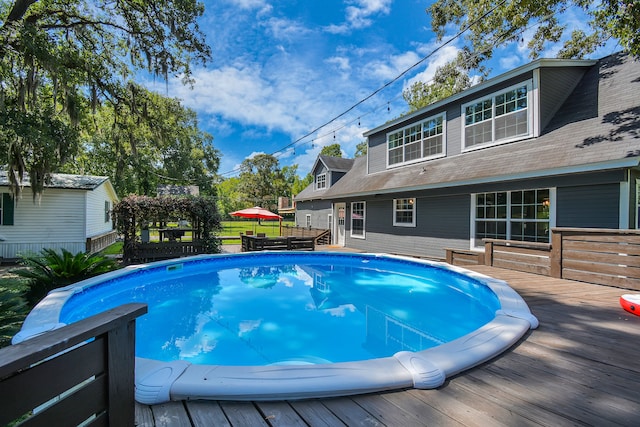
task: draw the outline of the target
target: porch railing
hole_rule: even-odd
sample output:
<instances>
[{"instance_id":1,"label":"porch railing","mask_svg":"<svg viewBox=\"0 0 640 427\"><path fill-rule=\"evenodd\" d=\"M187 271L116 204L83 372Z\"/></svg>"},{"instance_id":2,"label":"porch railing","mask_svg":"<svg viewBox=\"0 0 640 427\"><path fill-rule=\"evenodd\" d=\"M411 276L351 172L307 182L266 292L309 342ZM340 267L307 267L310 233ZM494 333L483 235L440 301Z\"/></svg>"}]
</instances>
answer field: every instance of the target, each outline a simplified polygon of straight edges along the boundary
<instances>
[{"instance_id":1,"label":"porch railing","mask_svg":"<svg viewBox=\"0 0 640 427\"><path fill-rule=\"evenodd\" d=\"M552 244L492 239L485 239L484 264L491 266L532 273L553 277L619 287L640 290L640 230L599 229L587 228L552 228ZM447 249L447 261L452 264L465 265L483 263L480 256L473 257L473 251L454 249Z\"/></svg>"},{"instance_id":2,"label":"porch railing","mask_svg":"<svg viewBox=\"0 0 640 427\"><path fill-rule=\"evenodd\" d=\"M134 303L124 305L0 350L0 400L2 409L0 413L0 426L20 418L27 425L47 426L88 424L93 425L134 426L135 418L134 385L135 343L135 319L148 311L145 304Z\"/></svg>"},{"instance_id":3,"label":"porch railing","mask_svg":"<svg viewBox=\"0 0 640 427\"><path fill-rule=\"evenodd\" d=\"M94 253L98 252L107 247L115 242L118 234L116 230L111 231L97 236L90 237L86 239L86 252L90 253Z\"/></svg>"}]
</instances>

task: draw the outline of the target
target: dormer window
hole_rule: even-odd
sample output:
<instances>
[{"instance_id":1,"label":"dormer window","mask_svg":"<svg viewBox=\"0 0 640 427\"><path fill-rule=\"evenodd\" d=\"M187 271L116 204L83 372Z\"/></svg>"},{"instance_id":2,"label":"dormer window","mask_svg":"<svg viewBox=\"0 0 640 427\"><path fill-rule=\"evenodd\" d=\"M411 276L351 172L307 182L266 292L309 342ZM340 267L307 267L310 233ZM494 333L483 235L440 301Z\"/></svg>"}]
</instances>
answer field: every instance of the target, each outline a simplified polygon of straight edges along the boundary
<instances>
[{"instance_id":1,"label":"dormer window","mask_svg":"<svg viewBox=\"0 0 640 427\"><path fill-rule=\"evenodd\" d=\"M420 122L391 133L387 134L387 144L388 150L387 163L389 167L442 156L444 153L445 143L444 139L445 113L428 118Z\"/></svg>"},{"instance_id":2,"label":"dormer window","mask_svg":"<svg viewBox=\"0 0 640 427\"><path fill-rule=\"evenodd\" d=\"M325 189L327 186L326 177L326 173L324 173L316 176L316 190L318 190Z\"/></svg>"},{"instance_id":3,"label":"dormer window","mask_svg":"<svg viewBox=\"0 0 640 427\"><path fill-rule=\"evenodd\" d=\"M463 151L521 139L532 136L531 113L529 95L531 87L531 82L527 82L493 94L483 99L477 100L462 106L462 113L464 117L464 131Z\"/></svg>"}]
</instances>

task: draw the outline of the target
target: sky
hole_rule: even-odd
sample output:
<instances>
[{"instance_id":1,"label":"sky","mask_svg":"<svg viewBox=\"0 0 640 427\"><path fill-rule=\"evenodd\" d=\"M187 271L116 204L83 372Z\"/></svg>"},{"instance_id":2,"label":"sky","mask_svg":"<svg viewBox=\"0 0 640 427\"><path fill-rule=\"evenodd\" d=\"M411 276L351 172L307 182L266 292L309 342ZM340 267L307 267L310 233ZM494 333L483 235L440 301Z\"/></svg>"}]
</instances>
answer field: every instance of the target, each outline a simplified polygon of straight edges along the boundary
<instances>
[{"instance_id":1,"label":"sky","mask_svg":"<svg viewBox=\"0 0 640 427\"><path fill-rule=\"evenodd\" d=\"M182 85L179 79L147 84L151 89L182 100L183 104L197 113L200 129L213 135L215 148L221 153L220 174L225 178L238 175L238 168L244 159L260 153L275 155L281 167L297 164L300 177L309 173L322 147L339 142L344 157L353 158L357 144L364 140L363 133L399 116L409 110L401 92L417 80L429 82L437 68L456 56L464 40L457 40L443 47L431 30L430 19L426 10L432 0L204 0L205 12L199 23L212 50L212 60L205 66L194 67L194 87ZM498 50L489 66L491 78L530 61L522 44ZM568 15L566 24L570 27L583 26L584 18L577 12ZM594 58L605 56L619 49L608 47L603 51L595 53ZM553 57L558 46L550 46L546 57ZM453 36L459 29L451 27L444 39Z\"/></svg>"}]
</instances>

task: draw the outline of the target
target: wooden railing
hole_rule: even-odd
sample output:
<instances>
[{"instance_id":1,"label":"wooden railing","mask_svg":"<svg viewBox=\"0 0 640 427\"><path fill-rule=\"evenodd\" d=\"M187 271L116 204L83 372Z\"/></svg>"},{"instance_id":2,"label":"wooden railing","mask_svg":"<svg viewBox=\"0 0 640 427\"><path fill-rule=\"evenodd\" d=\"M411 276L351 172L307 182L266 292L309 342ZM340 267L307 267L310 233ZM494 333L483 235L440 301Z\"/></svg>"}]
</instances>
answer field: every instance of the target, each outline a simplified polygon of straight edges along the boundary
<instances>
[{"instance_id":1,"label":"wooden railing","mask_svg":"<svg viewBox=\"0 0 640 427\"><path fill-rule=\"evenodd\" d=\"M314 238L292 237L263 237L242 235L241 249L244 252L270 250L309 250L313 251L315 248L315 242Z\"/></svg>"},{"instance_id":2,"label":"wooden railing","mask_svg":"<svg viewBox=\"0 0 640 427\"><path fill-rule=\"evenodd\" d=\"M331 243L331 234L330 230L326 229L322 229L306 227L300 227L282 226L282 237L301 237L305 238L312 237L315 241L315 245L325 245Z\"/></svg>"},{"instance_id":3,"label":"wooden railing","mask_svg":"<svg viewBox=\"0 0 640 427\"><path fill-rule=\"evenodd\" d=\"M585 228L552 228L552 244L492 239L485 239L484 261L472 251L456 249L446 249L447 262L458 265L481 264L554 277L632 289L640 291L640 230L597 229Z\"/></svg>"},{"instance_id":4,"label":"wooden railing","mask_svg":"<svg viewBox=\"0 0 640 427\"><path fill-rule=\"evenodd\" d=\"M116 241L117 236L117 232L114 230L97 236L90 237L86 239L86 253L96 253L112 244Z\"/></svg>"},{"instance_id":5,"label":"wooden railing","mask_svg":"<svg viewBox=\"0 0 640 427\"><path fill-rule=\"evenodd\" d=\"M125 247L124 256L124 263L129 264L139 262L149 262L188 256L206 253L206 249L203 243L198 241L192 242L182 242L173 241L167 242L136 243L134 247L130 250Z\"/></svg>"},{"instance_id":6,"label":"wooden railing","mask_svg":"<svg viewBox=\"0 0 640 427\"><path fill-rule=\"evenodd\" d=\"M461 249L446 249L446 262L452 265L457 265L461 266L468 265L482 265L485 263L484 258L484 253L478 251L474 251Z\"/></svg>"},{"instance_id":7,"label":"wooden railing","mask_svg":"<svg viewBox=\"0 0 640 427\"><path fill-rule=\"evenodd\" d=\"M0 349L0 426L22 418L24 425L42 426L77 425L86 421L90 425L133 426L135 421L134 384L135 346L135 319L147 312L147 305L136 303L121 306L78 322L27 340L19 344Z\"/></svg>"},{"instance_id":8,"label":"wooden railing","mask_svg":"<svg viewBox=\"0 0 640 427\"><path fill-rule=\"evenodd\" d=\"M484 239L485 245L485 252L484 263L487 265L519 271L550 276L550 259L551 245L547 243L541 243L493 239Z\"/></svg>"},{"instance_id":9,"label":"wooden railing","mask_svg":"<svg viewBox=\"0 0 640 427\"><path fill-rule=\"evenodd\" d=\"M552 233L551 276L574 280L589 282L640 290L640 230L585 229L573 228L553 228Z\"/></svg>"}]
</instances>

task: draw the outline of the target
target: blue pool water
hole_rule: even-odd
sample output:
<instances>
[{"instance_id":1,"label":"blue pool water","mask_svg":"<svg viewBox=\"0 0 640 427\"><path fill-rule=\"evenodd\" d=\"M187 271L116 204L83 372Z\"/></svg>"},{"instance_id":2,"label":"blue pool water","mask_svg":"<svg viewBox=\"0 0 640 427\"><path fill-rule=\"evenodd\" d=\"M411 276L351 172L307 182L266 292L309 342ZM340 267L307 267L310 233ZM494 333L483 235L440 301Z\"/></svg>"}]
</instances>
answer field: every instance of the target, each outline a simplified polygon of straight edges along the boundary
<instances>
[{"instance_id":1,"label":"blue pool water","mask_svg":"<svg viewBox=\"0 0 640 427\"><path fill-rule=\"evenodd\" d=\"M265 365L277 363L345 362L390 356L399 351L420 351L461 337L491 321L500 305L493 291L471 278L432 266L373 256L276 254L255 256L234 256L192 261L135 272L89 288L71 297L62 308L60 322L70 323L127 302L143 302L148 304L150 313L137 320L136 356L163 361L184 360L194 363L212 365Z\"/></svg>"},{"instance_id":2,"label":"blue pool water","mask_svg":"<svg viewBox=\"0 0 640 427\"><path fill-rule=\"evenodd\" d=\"M434 266L398 259L356 254L290 253L266 253L223 256L191 260L139 270L87 288L71 297L62 308L60 322L70 323L127 302L148 303L149 313L137 320L136 356L162 361L183 360L196 364L217 365L265 365L356 361L390 356L399 351L421 351L464 336L493 320L500 304L495 294L485 285L470 277Z\"/></svg>"}]
</instances>

